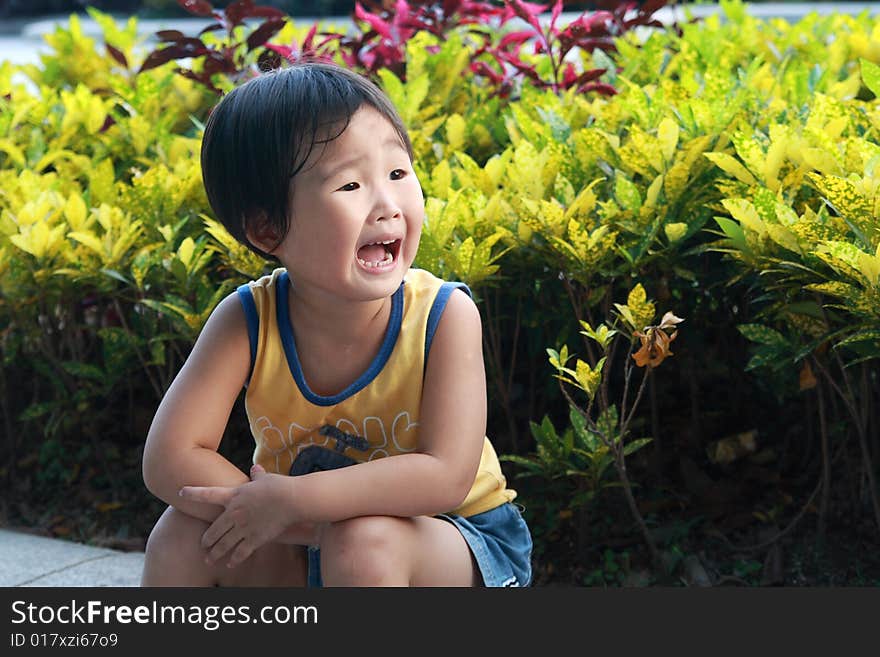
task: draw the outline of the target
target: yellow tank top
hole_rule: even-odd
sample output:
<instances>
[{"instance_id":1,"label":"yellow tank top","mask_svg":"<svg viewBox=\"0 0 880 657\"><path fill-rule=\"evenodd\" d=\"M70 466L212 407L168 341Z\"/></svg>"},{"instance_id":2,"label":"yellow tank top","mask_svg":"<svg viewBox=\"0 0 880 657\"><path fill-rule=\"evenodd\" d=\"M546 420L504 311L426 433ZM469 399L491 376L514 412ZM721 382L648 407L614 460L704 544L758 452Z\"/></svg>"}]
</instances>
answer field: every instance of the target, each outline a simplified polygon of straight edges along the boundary
<instances>
[{"instance_id":1,"label":"yellow tank top","mask_svg":"<svg viewBox=\"0 0 880 657\"><path fill-rule=\"evenodd\" d=\"M392 299L392 308L386 334L376 357L364 373L343 391L333 396L320 396L311 391L304 379L289 319L288 303L290 279L284 268L237 288L247 318L250 342L252 368L244 403L256 445L252 460L271 472L295 475L340 467L414 451L418 448L420 411L424 370L433 336L450 294L458 288L471 293L463 283L447 283L423 270L410 269ZM485 512L515 498L517 492L508 488L491 442L485 437L477 476L464 502L448 513L468 516Z\"/></svg>"}]
</instances>

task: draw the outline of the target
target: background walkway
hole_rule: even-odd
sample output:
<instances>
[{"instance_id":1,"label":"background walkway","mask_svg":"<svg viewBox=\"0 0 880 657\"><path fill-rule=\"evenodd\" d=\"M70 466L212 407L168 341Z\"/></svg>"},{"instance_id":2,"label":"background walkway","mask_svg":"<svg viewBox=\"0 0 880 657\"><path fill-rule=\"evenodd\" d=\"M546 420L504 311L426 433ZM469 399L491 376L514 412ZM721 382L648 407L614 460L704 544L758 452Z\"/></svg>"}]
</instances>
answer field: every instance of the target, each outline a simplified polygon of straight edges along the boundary
<instances>
[{"instance_id":1,"label":"background walkway","mask_svg":"<svg viewBox=\"0 0 880 657\"><path fill-rule=\"evenodd\" d=\"M83 545L60 539L50 538L7 529L0 529L0 587L99 587L103 586L122 587L139 587L144 557L141 552L125 552Z\"/></svg>"}]
</instances>

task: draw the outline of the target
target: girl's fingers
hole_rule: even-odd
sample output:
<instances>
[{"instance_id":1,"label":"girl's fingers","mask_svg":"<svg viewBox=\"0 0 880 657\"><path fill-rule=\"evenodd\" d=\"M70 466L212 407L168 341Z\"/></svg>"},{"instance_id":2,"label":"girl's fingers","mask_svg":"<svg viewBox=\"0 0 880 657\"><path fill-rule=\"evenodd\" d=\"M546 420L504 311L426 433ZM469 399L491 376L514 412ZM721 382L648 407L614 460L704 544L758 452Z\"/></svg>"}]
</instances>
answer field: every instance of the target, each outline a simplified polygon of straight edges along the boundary
<instances>
[{"instance_id":1,"label":"girl's fingers","mask_svg":"<svg viewBox=\"0 0 880 657\"><path fill-rule=\"evenodd\" d=\"M231 568L235 567L246 560L254 551L247 540L242 540L235 549L229 560L228 565Z\"/></svg>"},{"instance_id":2,"label":"girl's fingers","mask_svg":"<svg viewBox=\"0 0 880 657\"><path fill-rule=\"evenodd\" d=\"M220 561L223 557L230 553L243 538L240 532L233 530L223 535L221 539L215 543L208 553L207 558L208 563L212 563ZM233 565L230 561L229 566L232 567Z\"/></svg>"},{"instance_id":3,"label":"girl's fingers","mask_svg":"<svg viewBox=\"0 0 880 657\"><path fill-rule=\"evenodd\" d=\"M210 550L225 536L234 528L234 522L231 516L227 511L218 516L215 520L204 533L201 541L203 549Z\"/></svg>"}]
</instances>

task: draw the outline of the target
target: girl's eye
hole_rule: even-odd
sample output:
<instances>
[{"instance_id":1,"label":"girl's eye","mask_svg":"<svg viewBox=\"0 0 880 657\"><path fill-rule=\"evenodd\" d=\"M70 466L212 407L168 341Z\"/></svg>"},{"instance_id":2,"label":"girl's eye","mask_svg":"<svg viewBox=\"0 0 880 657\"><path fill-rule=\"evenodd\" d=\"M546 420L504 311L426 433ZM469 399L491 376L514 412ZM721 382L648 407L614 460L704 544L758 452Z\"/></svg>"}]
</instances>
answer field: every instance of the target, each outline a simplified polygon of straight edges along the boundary
<instances>
[{"instance_id":1,"label":"girl's eye","mask_svg":"<svg viewBox=\"0 0 880 657\"><path fill-rule=\"evenodd\" d=\"M391 177L393 180L397 180L401 179L406 175L406 171L402 169L397 169L391 172Z\"/></svg>"},{"instance_id":2,"label":"girl's eye","mask_svg":"<svg viewBox=\"0 0 880 657\"><path fill-rule=\"evenodd\" d=\"M358 183L354 182L352 182L347 184L340 188L340 191L353 191L357 189L358 187Z\"/></svg>"}]
</instances>

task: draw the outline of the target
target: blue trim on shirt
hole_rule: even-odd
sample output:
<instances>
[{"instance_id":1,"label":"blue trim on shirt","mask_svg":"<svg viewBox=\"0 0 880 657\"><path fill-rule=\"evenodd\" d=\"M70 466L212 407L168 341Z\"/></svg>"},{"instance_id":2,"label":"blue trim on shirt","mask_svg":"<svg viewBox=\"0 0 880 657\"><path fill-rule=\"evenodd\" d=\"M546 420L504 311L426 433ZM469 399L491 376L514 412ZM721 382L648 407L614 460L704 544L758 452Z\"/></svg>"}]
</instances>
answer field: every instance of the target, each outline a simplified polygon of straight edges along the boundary
<instances>
[{"instance_id":1,"label":"blue trim on shirt","mask_svg":"<svg viewBox=\"0 0 880 657\"><path fill-rule=\"evenodd\" d=\"M288 272L284 272L278 277L276 295L277 322L282 343L291 373L302 395L310 402L319 406L330 406L340 403L365 387L380 373L392 353L401 329L404 302L403 283L392 296L391 312L386 332L378 353L365 372L354 382L338 394L331 396L322 396L312 392L305 381L298 355L290 320L288 291L290 283Z\"/></svg>"},{"instance_id":2,"label":"blue trim on shirt","mask_svg":"<svg viewBox=\"0 0 880 657\"><path fill-rule=\"evenodd\" d=\"M441 286L433 303L428 316L427 325L424 360L426 366L432 341L441 317L449 298L454 290L459 289L463 290L468 296L473 297L471 291L467 285L463 283L453 282L444 282Z\"/></svg>"},{"instance_id":3,"label":"blue trim on shirt","mask_svg":"<svg viewBox=\"0 0 880 657\"><path fill-rule=\"evenodd\" d=\"M247 323L251 359L250 368L247 381L249 382L255 365L258 341L259 327L259 317L251 288L248 284L243 284L237 288L238 295L243 307Z\"/></svg>"}]
</instances>

